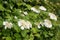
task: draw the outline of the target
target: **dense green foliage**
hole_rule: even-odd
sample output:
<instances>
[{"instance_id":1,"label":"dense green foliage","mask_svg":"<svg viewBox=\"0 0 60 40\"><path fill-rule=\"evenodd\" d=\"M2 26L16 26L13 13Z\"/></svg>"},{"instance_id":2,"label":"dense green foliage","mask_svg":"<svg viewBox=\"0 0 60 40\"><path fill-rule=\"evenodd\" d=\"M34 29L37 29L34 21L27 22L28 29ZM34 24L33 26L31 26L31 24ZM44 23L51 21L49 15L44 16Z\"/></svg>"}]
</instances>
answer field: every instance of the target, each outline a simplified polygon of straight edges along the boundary
<instances>
[{"instance_id":1,"label":"dense green foliage","mask_svg":"<svg viewBox=\"0 0 60 40\"><path fill-rule=\"evenodd\" d=\"M0 40L60 40L60 0L0 0ZM31 22L32 24L32 28L30 29L26 29L22 30L18 27L17 22L19 18L20 19L27 20ZM47 19L51 20L52 24L53 25L52 28L41 27L40 29L36 27L38 26L35 25L35 23L39 23L40 21L44 21L44 19ZM39 14L32 11L31 12L31 7L36 7L37 10L39 7L39 6L43 6L48 10L46 11L42 11L41 9ZM3 23L4 21L8 21L13 23L13 27L10 29L9 28L5 29ZM57 17L57 21L52 20L49 18L48 13L50 12L54 13ZM25 11L29 12L28 13L28 15L23 16L22 17L22 13L24 15L23 12ZM17 19L14 18L14 16L17 16L18 19ZM21 10L22 12L20 12Z\"/></svg>"}]
</instances>

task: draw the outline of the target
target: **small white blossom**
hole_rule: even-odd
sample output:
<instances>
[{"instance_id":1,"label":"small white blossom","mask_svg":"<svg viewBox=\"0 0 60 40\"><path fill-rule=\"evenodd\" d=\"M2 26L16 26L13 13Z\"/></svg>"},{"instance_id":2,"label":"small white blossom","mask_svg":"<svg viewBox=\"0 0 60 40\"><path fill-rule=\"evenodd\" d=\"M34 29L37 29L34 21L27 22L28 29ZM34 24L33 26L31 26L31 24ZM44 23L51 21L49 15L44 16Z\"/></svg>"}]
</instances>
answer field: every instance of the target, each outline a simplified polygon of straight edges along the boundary
<instances>
[{"instance_id":1,"label":"small white blossom","mask_svg":"<svg viewBox=\"0 0 60 40\"><path fill-rule=\"evenodd\" d=\"M8 28L11 29L13 24L11 22L5 21L4 20L3 24L5 27L6 30Z\"/></svg>"},{"instance_id":2,"label":"small white blossom","mask_svg":"<svg viewBox=\"0 0 60 40\"><path fill-rule=\"evenodd\" d=\"M14 16L15 19L17 19L17 16Z\"/></svg>"},{"instance_id":3,"label":"small white blossom","mask_svg":"<svg viewBox=\"0 0 60 40\"><path fill-rule=\"evenodd\" d=\"M31 10L37 13L40 13L40 10L38 10L34 7L32 7Z\"/></svg>"},{"instance_id":4,"label":"small white blossom","mask_svg":"<svg viewBox=\"0 0 60 40\"><path fill-rule=\"evenodd\" d=\"M57 16L55 14L51 13L49 13L50 19L52 19L56 21L57 21Z\"/></svg>"},{"instance_id":5,"label":"small white blossom","mask_svg":"<svg viewBox=\"0 0 60 40\"><path fill-rule=\"evenodd\" d=\"M18 12L23 12L21 10Z\"/></svg>"},{"instance_id":6,"label":"small white blossom","mask_svg":"<svg viewBox=\"0 0 60 40\"><path fill-rule=\"evenodd\" d=\"M9 2L5 1L3 2L6 4Z\"/></svg>"},{"instance_id":7,"label":"small white blossom","mask_svg":"<svg viewBox=\"0 0 60 40\"><path fill-rule=\"evenodd\" d=\"M21 30L24 30L24 28L25 27L21 26Z\"/></svg>"},{"instance_id":8,"label":"small white blossom","mask_svg":"<svg viewBox=\"0 0 60 40\"><path fill-rule=\"evenodd\" d=\"M38 24L37 27L40 28L41 28L41 24Z\"/></svg>"},{"instance_id":9,"label":"small white blossom","mask_svg":"<svg viewBox=\"0 0 60 40\"><path fill-rule=\"evenodd\" d=\"M26 15L28 15L28 13L26 12L22 12Z\"/></svg>"},{"instance_id":10,"label":"small white blossom","mask_svg":"<svg viewBox=\"0 0 60 40\"><path fill-rule=\"evenodd\" d=\"M28 29L32 28L32 24L28 21L22 20L21 19L18 21L18 25L22 30L27 29Z\"/></svg>"},{"instance_id":11,"label":"small white blossom","mask_svg":"<svg viewBox=\"0 0 60 40\"><path fill-rule=\"evenodd\" d=\"M24 24L25 26L25 21L20 19L18 22L18 26L22 26Z\"/></svg>"},{"instance_id":12,"label":"small white blossom","mask_svg":"<svg viewBox=\"0 0 60 40\"><path fill-rule=\"evenodd\" d=\"M26 23L27 30L28 29L32 28L32 24L28 21L26 21L27 25Z\"/></svg>"},{"instance_id":13,"label":"small white blossom","mask_svg":"<svg viewBox=\"0 0 60 40\"><path fill-rule=\"evenodd\" d=\"M43 26L43 22L41 22L38 24L38 28L42 28L40 27Z\"/></svg>"},{"instance_id":14,"label":"small white blossom","mask_svg":"<svg viewBox=\"0 0 60 40\"><path fill-rule=\"evenodd\" d=\"M45 19L43 24L44 24L45 27L50 28L52 27L52 24L50 20L46 19Z\"/></svg>"},{"instance_id":15,"label":"small white blossom","mask_svg":"<svg viewBox=\"0 0 60 40\"><path fill-rule=\"evenodd\" d=\"M43 22L40 22L41 26L43 26Z\"/></svg>"},{"instance_id":16,"label":"small white blossom","mask_svg":"<svg viewBox=\"0 0 60 40\"><path fill-rule=\"evenodd\" d=\"M34 23L38 28L42 28L41 27L40 23Z\"/></svg>"},{"instance_id":17,"label":"small white blossom","mask_svg":"<svg viewBox=\"0 0 60 40\"><path fill-rule=\"evenodd\" d=\"M45 11L47 10L44 6L40 6L39 9Z\"/></svg>"},{"instance_id":18,"label":"small white blossom","mask_svg":"<svg viewBox=\"0 0 60 40\"><path fill-rule=\"evenodd\" d=\"M41 23L35 23L33 24L37 25L38 28L42 28L40 27L43 26L43 22L39 22Z\"/></svg>"}]
</instances>

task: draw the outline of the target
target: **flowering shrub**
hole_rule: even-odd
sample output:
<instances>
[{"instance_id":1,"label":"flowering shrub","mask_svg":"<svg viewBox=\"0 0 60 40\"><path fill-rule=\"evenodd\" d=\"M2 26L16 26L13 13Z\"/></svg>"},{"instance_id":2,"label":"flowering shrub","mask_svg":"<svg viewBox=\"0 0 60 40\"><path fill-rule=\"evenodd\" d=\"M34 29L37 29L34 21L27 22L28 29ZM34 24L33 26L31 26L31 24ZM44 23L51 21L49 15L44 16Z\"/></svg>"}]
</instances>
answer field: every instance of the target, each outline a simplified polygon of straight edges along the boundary
<instances>
[{"instance_id":1,"label":"flowering shrub","mask_svg":"<svg viewBox=\"0 0 60 40\"><path fill-rule=\"evenodd\" d=\"M59 23L60 25L59 19L60 21L60 17L59 12L60 14L59 7L60 9L59 5L60 5L59 3L53 4L55 3L47 0L6 0L8 1L4 0L6 1L2 0L0 2L0 40L59 40L57 38L58 36L57 35L59 32L60 27L58 26L60 26Z\"/></svg>"}]
</instances>

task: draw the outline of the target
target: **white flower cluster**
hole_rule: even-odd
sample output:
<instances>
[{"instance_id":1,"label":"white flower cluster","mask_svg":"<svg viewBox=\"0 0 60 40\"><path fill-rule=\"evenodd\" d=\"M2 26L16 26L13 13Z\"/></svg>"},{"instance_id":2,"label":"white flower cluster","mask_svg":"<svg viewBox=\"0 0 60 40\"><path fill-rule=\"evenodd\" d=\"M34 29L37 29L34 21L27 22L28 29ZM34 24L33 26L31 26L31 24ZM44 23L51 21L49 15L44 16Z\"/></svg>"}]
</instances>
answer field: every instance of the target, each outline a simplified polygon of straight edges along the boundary
<instances>
[{"instance_id":1,"label":"white flower cluster","mask_svg":"<svg viewBox=\"0 0 60 40\"><path fill-rule=\"evenodd\" d=\"M17 21L19 28L20 26L21 30L28 29L32 28L32 24L28 21L27 21L20 19L19 19L18 23ZM5 29L9 28L10 30L13 26L13 24L11 22L5 21L4 20L3 24L5 27ZM15 17L16 17L16 16L15 15Z\"/></svg>"},{"instance_id":2,"label":"white flower cluster","mask_svg":"<svg viewBox=\"0 0 60 40\"><path fill-rule=\"evenodd\" d=\"M51 13L49 13L50 19L52 19L56 21L57 21L57 18L55 14Z\"/></svg>"},{"instance_id":3,"label":"white flower cluster","mask_svg":"<svg viewBox=\"0 0 60 40\"><path fill-rule=\"evenodd\" d=\"M41 27L40 25L44 25L45 27L50 28L52 27L52 24L50 20L46 19L45 19L43 23L39 23L38 28L42 28ZM55 14L51 13L49 13L50 19L57 21L57 18Z\"/></svg>"},{"instance_id":4,"label":"white flower cluster","mask_svg":"<svg viewBox=\"0 0 60 40\"><path fill-rule=\"evenodd\" d=\"M11 22L5 21L4 20L3 24L5 27L5 29L10 28L10 30L12 26L13 28L12 24L13 25Z\"/></svg>"},{"instance_id":5,"label":"white flower cluster","mask_svg":"<svg viewBox=\"0 0 60 40\"><path fill-rule=\"evenodd\" d=\"M28 15L28 13L26 11L22 13L26 14L24 15Z\"/></svg>"},{"instance_id":6,"label":"white flower cluster","mask_svg":"<svg viewBox=\"0 0 60 40\"><path fill-rule=\"evenodd\" d=\"M45 27L50 28L52 27L52 24L50 20L46 19L45 19L43 24L44 24Z\"/></svg>"},{"instance_id":7,"label":"white flower cluster","mask_svg":"<svg viewBox=\"0 0 60 40\"><path fill-rule=\"evenodd\" d=\"M18 25L22 30L27 29L28 29L32 28L32 24L28 21L22 20L21 19L18 21Z\"/></svg>"},{"instance_id":8,"label":"white flower cluster","mask_svg":"<svg viewBox=\"0 0 60 40\"><path fill-rule=\"evenodd\" d=\"M41 6L38 8L41 9L39 10L34 7L32 7L31 10L37 13L40 13L40 11L41 10L46 11L47 9L45 7Z\"/></svg>"},{"instance_id":9,"label":"white flower cluster","mask_svg":"<svg viewBox=\"0 0 60 40\"><path fill-rule=\"evenodd\" d=\"M32 24L28 21L27 21L20 19L17 21L18 26L22 29L20 30L28 29L32 28ZM52 24L50 20L49 19L45 19L44 22L41 22L36 25L38 26L36 27L41 28L41 26L46 26L44 27L51 28L52 26ZM13 24L11 22L5 21L4 20L3 24L5 27L5 29L10 28L10 30L13 26ZM40 10L37 10L35 7L32 7L31 10L37 13L40 13L40 11L41 10L45 11L47 10L45 7L41 6L39 7ZM47 14L51 17L49 18L54 20L57 21L57 16L55 14L51 13ZM22 13L26 14L24 15L28 15L27 11L26 11ZM16 15L14 18L17 19L18 19Z\"/></svg>"},{"instance_id":10,"label":"white flower cluster","mask_svg":"<svg viewBox=\"0 0 60 40\"><path fill-rule=\"evenodd\" d=\"M35 12L35 13L40 13L40 10L46 11L47 9L45 7L41 6L39 7L39 9L37 9L35 7L31 7L31 9L33 12ZM26 11L23 12L24 15L21 16L28 15L28 12ZM22 12L21 10L19 12ZM40 10L39 9L40 9Z\"/></svg>"},{"instance_id":11,"label":"white flower cluster","mask_svg":"<svg viewBox=\"0 0 60 40\"><path fill-rule=\"evenodd\" d=\"M45 7L41 6L40 5L39 9L45 11L47 10Z\"/></svg>"},{"instance_id":12,"label":"white flower cluster","mask_svg":"<svg viewBox=\"0 0 60 40\"><path fill-rule=\"evenodd\" d=\"M37 13L40 13L40 10L38 10L34 7L32 7L31 10Z\"/></svg>"},{"instance_id":13,"label":"white flower cluster","mask_svg":"<svg viewBox=\"0 0 60 40\"><path fill-rule=\"evenodd\" d=\"M46 19L45 18L44 22L40 22L38 25L38 28L41 28L41 26L46 26L44 27L51 28L52 26L52 24L50 20Z\"/></svg>"}]
</instances>

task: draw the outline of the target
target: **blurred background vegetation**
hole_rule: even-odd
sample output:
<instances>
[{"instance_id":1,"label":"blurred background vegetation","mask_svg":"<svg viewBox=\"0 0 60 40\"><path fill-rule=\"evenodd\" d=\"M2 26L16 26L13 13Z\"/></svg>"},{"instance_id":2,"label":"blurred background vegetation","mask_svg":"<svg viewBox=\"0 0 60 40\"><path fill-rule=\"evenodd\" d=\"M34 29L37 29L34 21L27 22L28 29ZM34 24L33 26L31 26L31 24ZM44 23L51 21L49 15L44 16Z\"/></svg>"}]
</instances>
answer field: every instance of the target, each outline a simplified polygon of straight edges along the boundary
<instances>
[{"instance_id":1,"label":"blurred background vegetation","mask_svg":"<svg viewBox=\"0 0 60 40\"><path fill-rule=\"evenodd\" d=\"M11 11L13 12L14 11L13 9L17 8L16 9L18 9L21 8L22 10L26 10L26 9L24 9L25 6L23 5L28 4L28 6L26 5L27 7L31 5L31 6L37 6L37 5L40 5L40 6L42 5L45 6L48 9L48 11L53 12L54 11L55 14L58 16L58 22L57 23L58 23L58 28L55 29L57 30L57 33L55 34L55 37L52 38L51 40L60 40L60 0L0 0L0 16L5 19L4 17L6 14L4 14L5 12L10 13ZM0 40L1 40L1 36L0 36ZM1 13L3 13L2 15ZM8 1L6 2L6 1ZM29 8L28 9L29 9ZM11 15L11 14L10 14ZM1 18L0 18L1 19ZM1 22L0 22L1 23ZM1 24L0 24L1 25ZM1 28L0 28L1 29ZM1 30L0 30L1 31ZM48 39L47 40L48 40Z\"/></svg>"}]
</instances>

